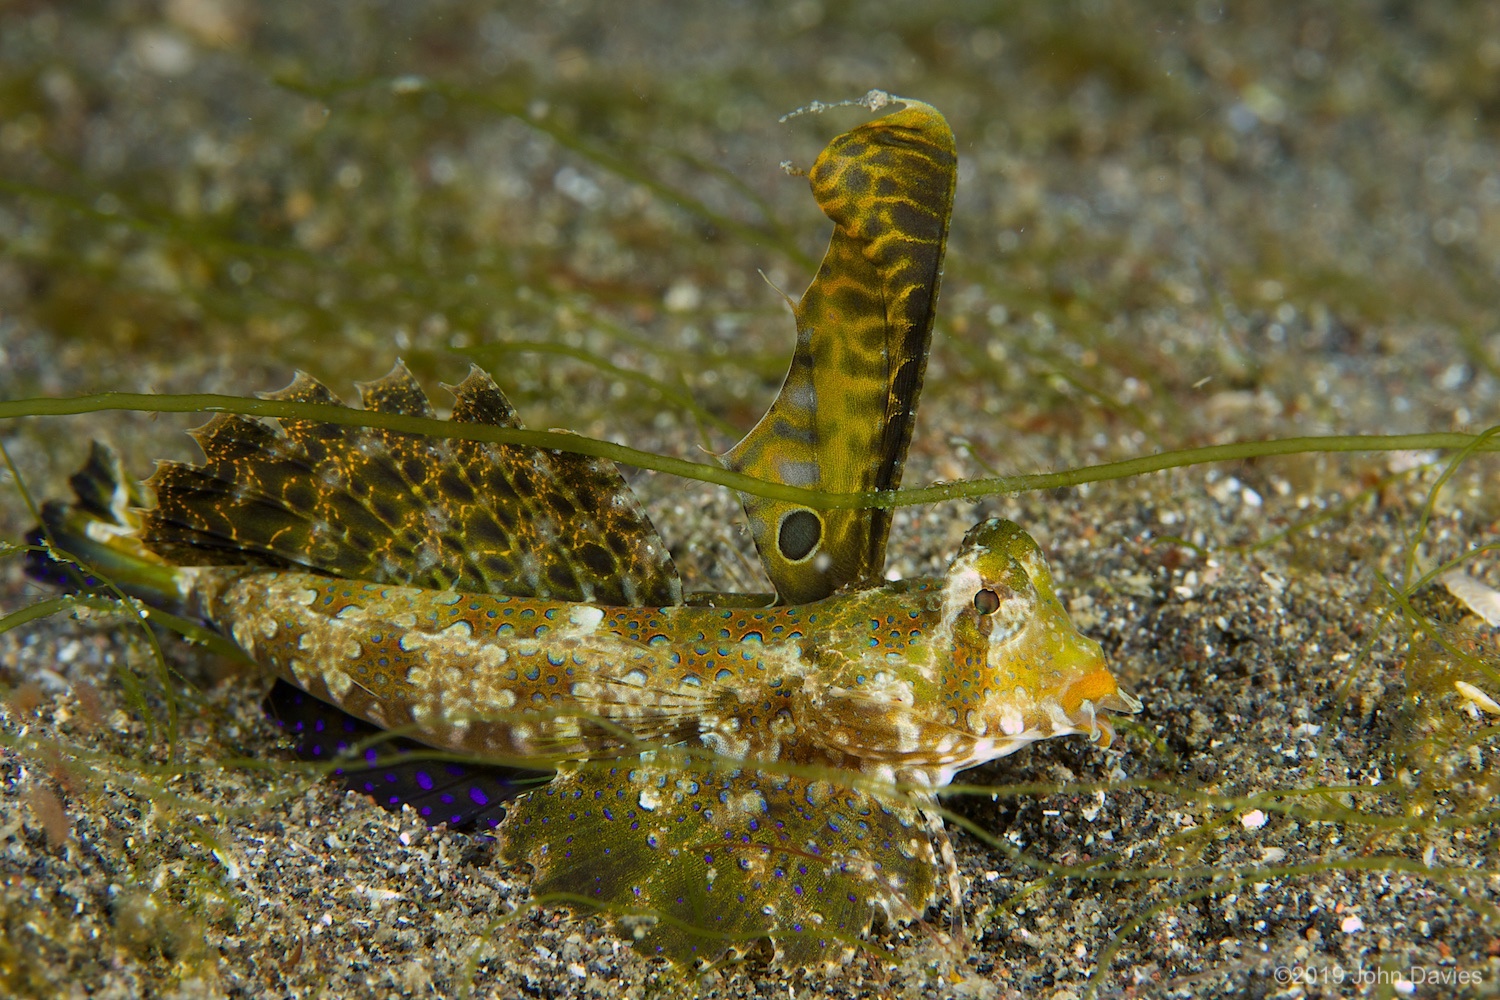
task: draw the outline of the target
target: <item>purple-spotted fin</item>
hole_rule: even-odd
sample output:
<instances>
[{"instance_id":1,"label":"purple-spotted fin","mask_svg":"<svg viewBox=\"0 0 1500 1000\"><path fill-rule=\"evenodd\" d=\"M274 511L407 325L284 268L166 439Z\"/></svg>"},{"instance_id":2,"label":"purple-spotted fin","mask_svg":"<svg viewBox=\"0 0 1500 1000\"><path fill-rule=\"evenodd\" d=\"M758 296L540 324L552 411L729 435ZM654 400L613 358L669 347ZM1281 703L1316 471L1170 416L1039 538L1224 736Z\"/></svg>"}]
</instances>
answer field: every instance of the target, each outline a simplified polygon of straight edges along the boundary
<instances>
[{"instance_id":1,"label":"purple-spotted fin","mask_svg":"<svg viewBox=\"0 0 1500 1000\"><path fill-rule=\"evenodd\" d=\"M877 797L841 782L854 776L831 770L824 779L723 766L713 758L664 753L564 765L553 783L522 795L500 830L507 858L534 866L533 896L540 902L585 903L609 911L639 950L684 964L708 966L769 939L778 961L794 967L835 962L851 951L877 918L906 921L918 918L934 898L943 870L940 863L942 827L931 818L932 800L890 791Z\"/></svg>"},{"instance_id":2,"label":"purple-spotted fin","mask_svg":"<svg viewBox=\"0 0 1500 1000\"><path fill-rule=\"evenodd\" d=\"M201 465L164 462L149 482L158 502L146 515L142 539L149 548L176 565L257 565L303 569L345 578L457 591L622 605L668 605L682 603L681 584L665 544L612 462L574 454L306 420L280 419L278 424L238 415L220 415L193 433L206 457ZM515 412L490 377L476 367L454 391L453 421L519 428ZM399 361L387 377L360 385L362 402L370 411L434 417L430 400ZM344 405L325 385L301 372L289 387L267 398L299 402Z\"/></svg>"},{"instance_id":3,"label":"purple-spotted fin","mask_svg":"<svg viewBox=\"0 0 1500 1000\"><path fill-rule=\"evenodd\" d=\"M349 790L372 796L382 806L396 810L409 803L429 824L445 823L453 829L488 831L498 826L506 813L505 803L550 777L551 772L426 758L409 759L412 754L431 750L405 738L380 738L381 730L278 679L264 701L267 714L283 728L294 743L294 751L301 759L317 762L345 761L331 773Z\"/></svg>"}]
</instances>

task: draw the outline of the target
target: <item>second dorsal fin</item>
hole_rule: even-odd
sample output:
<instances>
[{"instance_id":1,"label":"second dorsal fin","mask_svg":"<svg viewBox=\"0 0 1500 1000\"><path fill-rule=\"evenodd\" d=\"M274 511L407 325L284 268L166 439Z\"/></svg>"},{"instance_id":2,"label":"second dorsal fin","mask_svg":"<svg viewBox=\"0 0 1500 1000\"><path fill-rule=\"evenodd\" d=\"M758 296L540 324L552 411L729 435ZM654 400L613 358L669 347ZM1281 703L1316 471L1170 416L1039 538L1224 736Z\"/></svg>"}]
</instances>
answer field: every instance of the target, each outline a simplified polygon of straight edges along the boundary
<instances>
[{"instance_id":1,"label":"second dorsal fin","mask_svg":"<svg viewBox=\"0 0 1500 1000\"><path fill-rule=\"evenodd\" d=\"M616 468L606 460L524 446L432 438L402 432L298 419L279 419L279 429L254 418L224 414L193 433L205 455L204 464L162 463L150 481L158 502L145 516L144 542L156 552L179 564L260 564L302 568L337 576L432 588L617 605L681 604L681 585L667 549ZM519 427L514 411L490 377L476 367L454 391L453 421ZM404 365L398 363L386 377L359 386L366 409L430 418L432 405ZM323 383L303 373L269 399L344 405Z\"/></svg>"}]
</instances>

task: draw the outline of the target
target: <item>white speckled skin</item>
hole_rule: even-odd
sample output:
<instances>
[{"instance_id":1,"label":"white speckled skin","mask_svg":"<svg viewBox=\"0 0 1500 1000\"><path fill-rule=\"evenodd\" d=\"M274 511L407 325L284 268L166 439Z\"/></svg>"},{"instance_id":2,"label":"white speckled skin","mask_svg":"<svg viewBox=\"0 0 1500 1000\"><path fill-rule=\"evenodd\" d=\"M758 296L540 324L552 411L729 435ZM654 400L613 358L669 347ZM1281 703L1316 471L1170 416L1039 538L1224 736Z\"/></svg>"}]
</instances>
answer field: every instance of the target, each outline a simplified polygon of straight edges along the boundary
<instances>
[{"instance_id":1,"label":"white speckled skin","mask_svg":"<svg viewBox=\"0 0 1500 1000\"><path fill-rule=\"evenodd\" d=\"M929 788L945 785L956 772L1051 735L1081 732L1108 739L1106 709L1134 710L1139 703L1119 690L1096 645L1075 632L1052 592L1049 572L1030 538L1007 522L990 522L970 538L945 578L846 592L810 605L764 609L616 608L355 582L295 572L198 569L180 571L183 596L255 659L310 693L372 722L447 749L529 761L557 761L664 745L698 746L737 759L823 764ZM975 606L979 591L998 596L988 612Z\"/></svg>"}]
</instances>

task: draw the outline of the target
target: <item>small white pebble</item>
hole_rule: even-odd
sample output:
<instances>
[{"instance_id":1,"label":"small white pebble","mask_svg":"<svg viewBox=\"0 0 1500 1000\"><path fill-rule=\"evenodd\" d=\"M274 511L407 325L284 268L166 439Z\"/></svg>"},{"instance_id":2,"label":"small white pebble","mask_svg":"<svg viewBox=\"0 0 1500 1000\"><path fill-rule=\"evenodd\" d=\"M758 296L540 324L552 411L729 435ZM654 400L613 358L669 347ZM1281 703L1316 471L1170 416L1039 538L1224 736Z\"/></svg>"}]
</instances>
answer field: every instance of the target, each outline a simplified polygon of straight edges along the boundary
<instances>
[{"instance_id":1,"label":"small white pebble","mask_svg":"<svg viewBox=\"0 0 1500 1000\"><path fill-rule=\"evenodd\" d=\"M1273 865L1278 864L1286 859L1287 853L1284 849L1277 847L1262 848L1262 855L1261 860L1263 864Z\"/></svg>"},{"instance_id":2,"label":"small white pebble","mask_svg":"<svg viewBox=\"0 0 1500 1000\"><path fill-rule=\"evenodd\" d=\"M231 880L239 880L241 876L241 870L236 860L230 852L215 847L211 852L216 859L224 866Z\"/></svg>"},{"instance_id":3,"label":"small white pebble","mask_svg":"<svg viewBox=\"0 0 1500 1000\"><path fill-rule=\"evenodd\" d=\"M1500 705L1489 695L1471 683L1459 680L1454 682L1454 686L1458 693L1470 703L1484 712L1493 715L1500 715Z\"/></svg>"},{"instance_id":4,"label":"small white pebble","mask_svg":"<svg viewBox=\"0 0 1500 1000\"><path fill-rule=\"evenodd\" d=\"M1387 459L1387 466L1390 472L1397 474L1414 470L1423 466L1437 461L1437 456L1434 452L1422 451L1395 451L1390 453Z\"/></svg>"},{"instance_id":5,"label":"small white pebble","mask_svg":"<svg viewBox=\"0 0 1500 1000\"><path fill-rule=\"evenodd\" d=\"M388 889L363 885L357 885L354 890L364 896L374 905L379 905L402 899L401 893Z\"/></svg>"},{"instance_id":6,"label":"small white pebble","mask_svg":"<svg viewBox=\"0 0 1500 1000\"><path fill-rule=\"evenodd\" d=\"M702 301L702 292L694 282L680 279L669 287L664 297L664 305L667 310L675 313L690 312L700 308Z\"/></svg>"},{"instance_id":7,"label":"small white pebble","mask_svg":"<svg viewBox=\"0 0 1500 1000\"><path fill-rule=\"evenodd\" d=\"M1256 830L1264 827L1267 821L1267 816L1262 810L1256 809L1241 816L1240 820L1245 829L1250 830Z\"/></svg>"},{"instance_id":8,"label":"small white pebble","mask_svg":"<svg viewBox=\"0 0 1500 1000\"><path fill-rule=\"evenodd\" d=\"M1492 626L1500 625L1500 592L1486 584L1458 570L1453 570L1441 575L1440 580L1449 592L1488 624Z\"/></svg>"},{"instance_id":9,"label":"small white pebble","mask_svg":"<svg viewBox=\"0 0 1500 1000\"><path fill-rule=\"evenodd\" d=\"M1365 925L1362 919L1357 915L1352 914L1345 917L1341 923L1341 930L1347 934L1352 934L1360 931L1364 929Z\"/></svg>"},{"instance_id":10,"label":"small white pebble","mask_svg":"<svg viewBox=\"0 0 1500 1000\"><path fill-rule=\"evenodd\" d=\"M577 962L567 964L568 972L579 979L585 979L587 976L587 971L585 967Z\"/></svg>"}]
</instances>

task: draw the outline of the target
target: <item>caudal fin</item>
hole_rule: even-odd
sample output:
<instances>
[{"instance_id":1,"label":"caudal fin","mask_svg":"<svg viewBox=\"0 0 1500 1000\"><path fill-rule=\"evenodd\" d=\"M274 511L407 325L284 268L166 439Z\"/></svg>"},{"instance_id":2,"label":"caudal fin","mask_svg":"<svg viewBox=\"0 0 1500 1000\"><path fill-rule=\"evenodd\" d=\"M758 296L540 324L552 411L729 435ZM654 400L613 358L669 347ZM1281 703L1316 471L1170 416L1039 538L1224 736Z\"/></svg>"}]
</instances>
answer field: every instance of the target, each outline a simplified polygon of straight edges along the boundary
<instances>
[{"instance_id":1,"label":"caudal fin","mask_svg":"<svg viewBox=\"0 0 1500 1000\"><path fill-rule=\"evenodd\" d=\"M140 510L150 504L139 485L127 475L119 456L108 446L94 441L87 464L69 479L75 496L72 502L48 501L41 510L42 524L27 535L30 546L24 570L33 578L71 592L114 594L118 591L138 598L155 607L171 610L180 603L175 568L143 546L139 538Z\"/></svg>"}]
</instances>

